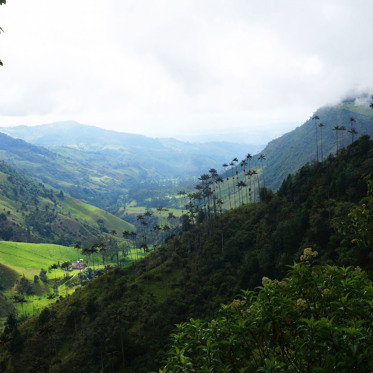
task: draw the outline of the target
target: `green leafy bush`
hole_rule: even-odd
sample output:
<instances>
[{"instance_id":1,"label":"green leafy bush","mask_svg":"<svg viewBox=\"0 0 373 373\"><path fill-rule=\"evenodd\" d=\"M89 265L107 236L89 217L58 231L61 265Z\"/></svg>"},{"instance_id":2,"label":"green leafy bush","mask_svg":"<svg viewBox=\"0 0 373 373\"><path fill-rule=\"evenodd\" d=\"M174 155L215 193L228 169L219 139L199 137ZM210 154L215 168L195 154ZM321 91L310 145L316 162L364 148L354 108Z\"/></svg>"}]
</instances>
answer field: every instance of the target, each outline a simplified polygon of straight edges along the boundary
<instances>
[{"instance_id":1,"label":"green leafy bush","mask_svg":"<svg viewBox=\"0 0 373 373\"><path fill-rule=\"evenodd\" d=\"M314 258L318 253L306 248L300 262L292 266L287 277L281 281L264 278L257 292L244 291L242 297L227 305L223 305L217 318L208 322L193 319L189 322L177 325L177 330L172 336L172 345L166 365L160 372L304 372L371 372L373 368L373 345L372 340L373 318L373 288L372 283L360 268L315 265Z\"/></svg>"}]
</instances>

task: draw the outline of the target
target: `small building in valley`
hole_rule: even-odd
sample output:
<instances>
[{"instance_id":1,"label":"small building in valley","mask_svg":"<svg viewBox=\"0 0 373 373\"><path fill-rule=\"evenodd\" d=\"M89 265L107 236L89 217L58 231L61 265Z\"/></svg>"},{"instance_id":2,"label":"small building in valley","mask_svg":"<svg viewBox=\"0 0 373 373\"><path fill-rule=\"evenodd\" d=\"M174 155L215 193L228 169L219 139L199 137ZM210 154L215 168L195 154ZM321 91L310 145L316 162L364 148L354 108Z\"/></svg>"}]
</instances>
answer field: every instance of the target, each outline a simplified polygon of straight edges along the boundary
<instances>
[{"instance_id":1,"label":"small building in valley","mask_svg":"<svg viewBox=\"0 0 373 373\"><path fill-rule=\"evenodd\" d=\"M72 270L82 270L86 268L86 265L80 262L74 262L73 264L72 262L71 269Z\"/></svg>"}]
</instances>

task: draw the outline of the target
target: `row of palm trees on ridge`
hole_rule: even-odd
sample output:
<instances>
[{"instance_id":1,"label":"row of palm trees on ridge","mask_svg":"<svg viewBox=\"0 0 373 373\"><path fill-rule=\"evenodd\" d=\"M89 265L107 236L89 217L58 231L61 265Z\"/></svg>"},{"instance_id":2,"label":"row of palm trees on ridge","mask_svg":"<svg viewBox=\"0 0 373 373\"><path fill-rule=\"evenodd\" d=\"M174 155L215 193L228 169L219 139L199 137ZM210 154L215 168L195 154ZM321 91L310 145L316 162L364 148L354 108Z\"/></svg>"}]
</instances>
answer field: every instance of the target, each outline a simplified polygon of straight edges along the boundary
<instances>
[{"instance_id":1,"label":"row of palm trees on ridge","mask_svg":"<svg viewBox=\"0 0 373 373\"><path fill-rule=\"evenodd\" d=\"M315 144L316 150L315 154L316 156L316 162L323 161L324 157L323 150L323 128L326 126L320 120L319 115L312 116L312 121L314 122L315 130ZM351 145L354 141L355 137L358 133L355 127L356 123L356 119L350 116L350 128L348 131L345 126L341 126L335 125L333 129L336 135L336 153L345 146L344 141L344 132L346 131L351 134ZM320 153L318 152L320 147Z\"/></svg>"}]
</instances>

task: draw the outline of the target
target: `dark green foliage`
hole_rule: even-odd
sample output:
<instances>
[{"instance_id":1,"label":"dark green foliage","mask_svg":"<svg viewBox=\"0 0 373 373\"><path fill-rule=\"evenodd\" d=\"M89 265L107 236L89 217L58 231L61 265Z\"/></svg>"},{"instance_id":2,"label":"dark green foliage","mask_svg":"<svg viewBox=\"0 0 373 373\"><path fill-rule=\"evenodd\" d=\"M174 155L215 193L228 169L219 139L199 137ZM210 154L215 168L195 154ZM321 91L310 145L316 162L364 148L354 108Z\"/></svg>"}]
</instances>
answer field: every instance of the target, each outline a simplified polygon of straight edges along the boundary
<instances>
[{"instance_id":1,"label":"dark green foliage","mask_svg":"<svg viewBox=\"0 0 373 373\"><path fill-rule=\"evenodd\" d=\"M373 361L372 326L373 320L373 284L359 268L341 268L334 266L319 266L313 264L315 253L310 249L305 249L302 262L293 265L287 277L280 281L263 278L261 286L257 292L245 291L241 297L230 304L222 306L217 317L208 322L193 319L189 322L178 325L176 331L171 335L172 345L167 364L160 372L237 372L241 371L290 372L371 372Z\"/></svg>"},{"instance_id":2,"label":"dark green foliage","mask_svg":"<svg viewBox=\"0 0 373 373\"><path fill-rule=\"evenodd\" d=\"M22 276L19 280L17 286L16 284L16 289L17 293L24 295L30 295L32 292L32 286L29 280Z\"/></svg>"},{"instance_id":3,"label":"dark green foliage","mask_svg":"<svg viewBox=\"0 0 373 373\"><path fill-rule=\"evenodd\" d=\"M39 277L42 282L46 283L48 282L47 271L42 268L41 269L39 275Z\"/></svg>"},{"instance_id":4,"label":"dark green foliage","mask_svg":"<svg viewBox=\"0 0 373 373\"><path fill-rule=\"evenodd\" d=\"M20 326L21 335L26 338L22 352L11 354L8 366L20 371L26 371L35 358L42 359L49 366L58 359L60 372L78 371L83 372L113 371L144 372L158 369L166 357L168 336L174 324L193 318L211 319L222 303L226 303L237 297L242 287L252 289L260 284L262 277L283 278L290 264L302 253L304 248L312 247L318 251L321 264L360 265L370 275L371 263L358 254L360 247L351 242L353 238L340 230L340 221L348 218L348 213L365 202L369 208L370 202L366 197L367 187L366 179L373 173L373 142L365 136L337 157L329 157L325 163L304 166L296 175L287 178L277 194L267 193L271 197L264 202L253 203L224 213L216 218L209 219L201 215L199 225L188 225L181 237L174 236L152 254L124 269L117 268L91 281L84 287L54 306L53 328L42 328L34 318ZM302 293L299 297L305 300L307 295ZM310 320L311 314L305 314L305 319ZM284 302L287 294L281 294L281 298ZM302 322L299 326L306 327L308 323ZM274 364L272 357L266 363ZM46 325L53 325L49 320Z\"/></svg>"}]
</instances>

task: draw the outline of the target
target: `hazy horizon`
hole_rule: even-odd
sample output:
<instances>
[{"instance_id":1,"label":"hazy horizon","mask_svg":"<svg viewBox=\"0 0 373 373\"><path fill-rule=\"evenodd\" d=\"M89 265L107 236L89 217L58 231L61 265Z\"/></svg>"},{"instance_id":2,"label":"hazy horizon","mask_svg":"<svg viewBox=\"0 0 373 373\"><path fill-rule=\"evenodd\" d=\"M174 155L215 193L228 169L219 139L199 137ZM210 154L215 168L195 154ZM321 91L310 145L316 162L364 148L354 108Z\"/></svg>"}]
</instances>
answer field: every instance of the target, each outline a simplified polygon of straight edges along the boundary
<instances>
[{"instance_id":1,"label":"hazy horizon","mask_svg":"<svg viewBox=\"0 0 373 373\"><path fill-rule=\"evenodd\" d=\"M278 2L267 0L259 2L197 0L124 2L90 0L55 2L44 0L33 2L20 0L0 6L0 25L5 31L0 35L1 59L5 65L0 68L0 126L34 125L72 119L93 126L152 137L205 138L206 134L257 143L265 143L301 125L321 106L337 103L346 96L373 91L373 53L366 40L373 30L371 19L373 3L362 0L305 0L301 2L290 0Z\"/></svg>"}]
</instances>

